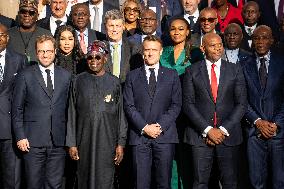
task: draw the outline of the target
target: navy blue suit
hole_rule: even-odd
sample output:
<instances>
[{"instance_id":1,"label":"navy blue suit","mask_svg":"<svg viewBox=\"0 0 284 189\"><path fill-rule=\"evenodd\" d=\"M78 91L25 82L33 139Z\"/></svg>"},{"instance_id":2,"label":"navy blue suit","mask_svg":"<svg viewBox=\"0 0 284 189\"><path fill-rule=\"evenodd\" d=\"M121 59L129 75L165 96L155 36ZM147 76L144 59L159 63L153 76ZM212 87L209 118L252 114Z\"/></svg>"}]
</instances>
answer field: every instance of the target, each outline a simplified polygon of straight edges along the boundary
<instances>
[{"instance_id":1,"label":"navy blue suit","mask_svg":"<svg viewBox=\"0 0 284 189\"><path fill-rule=\"evenodd\" d=\"M246 90L245 81L242 69L240 65L226 62L227 61L222 60L221 65L217 100L216 105L214 102L205 60L194 64L187 68L183 81L183 111L190 121L188 127L186 127L184 140L191 146L193 158L194 176L194 184L193 189L207 189L214 155L217 158L219 170L220 170L222 180L221 181L224 189L230 189L237 188L237 162L239 154L238 146L242 143L242 137L241 120L246 110L247 101L246 98ZM222 144L211 147L207 146L203 137L202 134L207 127L213 125L213 119L215 110L217 114L217 127L224 127L230 135L225 138Z\"/></svg>"},{"instance_id":2,"label":"navy blue suit","mask_svg":"<svg viewBox=\"0 0 284 189\"><path fill-rule=\"evenodd\" d=\"M273 189L284 188L284 180L283 182L284 174L283 164L284 154L284 66L283 57L277 55L271 52L268 70L268 76L266 88L262 89L259 78L256 57L253 57L252 61L247 62L244 67L244 73L246 78L248 93L248 99L249 107L247 112L245 115L245 120L247 124L246 131L248 139L248 156L250 171L249 173L252 186L256 189L265 188L269 188L267 181L268 175L271 175ZM266 140L257 137L258 133L259 133L254 125L254 121L259 118L274 123L278 126L276 136L272 137L272 139Z\"/></svg>"},{"instance_id":3,"label":"navy blue suit","mask_svg":"<svg viewBox=\"0 0 284 189\"><path fill-rule=\"evenodd\" d=\"M20 70L27 64L27 60L25 56L21 55L10 49L6 49L5 59L4 76L3 80L0 84L0 121L0 165L1 169L0 184L0 188L6 189L19 188L19 184L17 180L19 181L20 177L19 173L16 170L16 165L17 159L15 153L14 143L12 143L12 138L11 126L12 128L11 119L11 114L12 96L14 84L15 77Z\"/></svg>"},{"instance_id":4,"label":"navy blue suit","mask_svg":"<svg viewBox=\"0 0 284 189\"><path fill-rule=\"evenodd\" d=\"M12 110L13 130L15 134L16 141L27 138L31 147L28 153L24 153L25 170L28 188L58 188L61 186L64 167L65 153L64 149L66 130L66 113L69 87L71 78L71 74L66 70L58 66L54 66L54 89L53 94L49 93L38 65L34 65L25 69L17 75L15 83Z\"/></svg>"},{"instance_id":5,"label":"navy blue suit","mask_svg":"<svg viewBox=\"0 0 284 189\"><path fill-rule=\"evenodd\" d=\"M175 121L180 112L181 104L181 88L179 78L176 71L160 66L158 73L156 91L153 97L149 94L148 84L144 65L141 67L129 72L126 79L124 90L124 100L125 112L127 116L129 124L129 143L132 147L133 160L134 170L136 178L135 189L149 189L151 182L151 171L153 166L155 170L154 174L152 175L155 180L156 188L170 188L171 170L174 151L174 143L178 143L178 138ZM159 123L163 132L158 138L154 139L142 134L142 130L147 124L151 124L154 123Z\"/></svg>"}]
</instances>

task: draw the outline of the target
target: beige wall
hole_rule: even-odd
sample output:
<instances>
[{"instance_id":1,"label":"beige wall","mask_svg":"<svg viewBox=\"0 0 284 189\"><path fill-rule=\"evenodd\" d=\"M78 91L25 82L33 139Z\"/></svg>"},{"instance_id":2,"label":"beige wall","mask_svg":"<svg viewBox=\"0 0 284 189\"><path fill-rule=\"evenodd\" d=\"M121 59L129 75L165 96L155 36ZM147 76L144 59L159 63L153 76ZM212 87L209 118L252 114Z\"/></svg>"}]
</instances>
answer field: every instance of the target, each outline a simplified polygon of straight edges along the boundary
<instances>
[{"instance_id":1,"label":"beige wall","mask_svg":"<svg viewBox=\"0 0 284 189\"><path fill-rule=\"evenodd\" d=\"M18 11L19 1L20 0L0 0L0 12L1 14L11 18L15 19L16 16Z\"/></svg>"}]
</instances>

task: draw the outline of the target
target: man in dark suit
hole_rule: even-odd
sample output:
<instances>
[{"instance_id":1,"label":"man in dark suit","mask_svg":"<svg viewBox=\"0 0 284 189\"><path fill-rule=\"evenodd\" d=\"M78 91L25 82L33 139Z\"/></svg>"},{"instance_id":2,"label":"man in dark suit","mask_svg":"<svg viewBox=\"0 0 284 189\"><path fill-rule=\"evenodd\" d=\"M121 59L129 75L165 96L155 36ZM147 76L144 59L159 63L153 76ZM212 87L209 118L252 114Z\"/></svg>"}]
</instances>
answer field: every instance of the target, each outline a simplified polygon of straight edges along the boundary
<instances>
[{"instance_id":1,"label":"man in dark suit","mask_svg":"<svg viewBox=\"0 0 284 189\"><path fill-rule=\"evenodd\" d=\"M90 0L85 2L83 2L87 5L88 5L90 13L90 28L94 30L99 31L103 33L105 33L104 21L105 13L110 10L115 9L119 10L119 1L117 0Z\"/></svg>"},{"instance_id":2,"label":"man in dark suit","mask_svg":"<svg viewBox=\"0 0 284 189\"><path fill-rule=\"evenodd\" d=\"M68 3L68 1L66 0L51 0L50 4L51 12L51 16L48 16L37 21L37 25L45 29L50 30L53 35L54 35L57 28L58 27L62 25L66 25L68 19L66 14L66 10Z\"/></svg>"},{"instance_id":3,"label":"man in dark suit","mask_svg":"<svg viewBox=\"0 0 284 189\"><path fill-rule=\"evenodd\" d=\"M151 182L151 178L156 178L152 183L155 188L165 188L169 189L171 185L171 172L174 153L175 143L178 143L178 139L175 121L180 112L181 104L181 88L179 79L176 71L161 66L159 63L160 56L162 52L162 45L161 40L157 37L152 35L145 38L143 44L143 52L145 65L130 72L127 76L124 91L124 102L125 112L127 116L129 125L129 145L131 145L135 183L135 189L150 189Z\"/></svg>"},{"instance_id":4,"label":"man in dark suit","mask_svg":"<svg viewBox=\"0 0 284 189\"><path fill-rule=\"evenodd\" d=\"M66 118L66 114L68 94L71 77L71 74L66 70L60 67L54 65L55 51L55 41L52 36L42 35L36 40L36 51L39 64L31 66L17 74L13 96L12 112L13 128L18 147L22 152L24 160L27 188L47 188L45 189L61 188L64 170L65 154L64 144L65 146Z\"/></svg>"},{"instance_id":5,"label":"man in dark suit","mask_svg":"<svg viewBox=\"0 0 284 189\"><path fill-rule=\"evenodd\" d=\"M267 188L279 189L284 187L284 171L283 167L284 151L284 105L283 101L284 97L284 72L283 57L276 54L270 50L271 46L274 42L272 35L272 31L268 26L262 25L256 28L253 34L253 43L255 50L255 55L253 61L247 62L244 69L248 90L248 102L249 104L247 113L245 115L245 119L247 123L246 132L248 138L247 140L249 171L250 179L252 187L256 189Z\"/></svg>"},{"instance_id":6,"label":"man in dark suit","mask_svg":"<svg viewBox=\"0 0 284 189\"><path fill-rule=\"evenodd\" d=\"M184 11L183 16L188 22L190 25L190 29L192 33L196 32L197 30L198 25L196 24L199 17L199 11L198 6L200 2L200 0L181 0L183 7Z\"/></svg>"},{"instance_id":7,"label":"man in dark suit","mask_svg":"<svg viewBox=\"0 0 284 189\"><path fill-rule=\"evenodd\" d=\"M88 6L84 3L79 3L74 5L73 4L70 15L72 19L72 24L75 29L77 34L78 40L80 43L81 48L85 55L87 53L87 49L88 45L92 43L95 40L106 40L106 35L98 31L93 30L89 28L88 27L88 26L90 22L90 14Z\"/></svg>"},{"instance_id":8,"label":"man in dark suit","mask_svg":"<svg viewBox=\"0 0 284 189\"><path fill-rule=\"evenodd\" d=\"M193 189L207 189L213 160L215 157L217 160L223 189L233 189L237 188L238 164L235 162L238 160L239 146L242 142L242 134L240 121L246 110L246 90L245 81L242 69L239 64L233 64L220 59L223 53L223 46L222 41L219 35L213 33L209 33L204 36L202 40L202 49L205 54L206 58L198 64L194 64L186 70L183 86L183 110L190 121L190 125L186 128L184 141L189 144L192 150L194 174L194 180Z\"/></svg>"},{"instance_id":9,"label":"man in dark suit","mask_svg":"<svg viewBox=\"0 0 284 189\"><path fill-rule=\"evenodd\" d=\"M257 26L259 21L260 15L259 7L257 3L253 1L248 1L244 6L242 12L242 16L244 21L244 25L242 25L242 29L243 37L241 45L241 48L247 51L253 52L252 51L251 45L252 43L252 35L254 31Z\"/></svg>"},{"instance_id":10,"label":"man in dark suit","mask_svg":"<svg viewBox=\"0 0 284 189\"><path fill-rule=\"evenodd\" d=\"M225 30L224 35L224 43L225 45L224 56L221 58L229 62L237 64L239 63L242 66L250 59L251 53L248 52L240 48L240 45L242 41L243 36L241 27L238 24L234 23L230 23Z\"/></svg>"},{"instance_id":11,"label":"man in dark suit","mask_svg":"<svg viewBox=\"0 0 284 189\"><path fill-rule=\"evenodd\" d=\"M105 70L110 73L121 79L122 84L126 78L126 74L134 67L138 66L138 63L133 62L132 54L133 55L138 53L138 48L134 45L129 43L127 39L123 38L124 21L121 12L115 9L106 12L104 20L107 37L107 43L109 51L107 62L105 65ZM140 65L139 59L135 60L138 61Z\"/></svg>"},{"instance_id":12,"label":"man in dark suit","mask_svg":"<svg viewBox=\"0 0 284 189\"><path fill-rule=\"evenodd\" d=\"M11 126L12 128L11 119L11 103L14 81L16 75L27 63L26 57L17 53L10 49L6 48L9 38L6 26L0 24L0 105L1 103L0 112L0 174L0 188L5 189L11 189L20 188L19 183L20 179L16 164L17 164L18 160L16 156L16 149L13 147L15 146L13 142L12 137Z\"/></svg>"}]
</instances>

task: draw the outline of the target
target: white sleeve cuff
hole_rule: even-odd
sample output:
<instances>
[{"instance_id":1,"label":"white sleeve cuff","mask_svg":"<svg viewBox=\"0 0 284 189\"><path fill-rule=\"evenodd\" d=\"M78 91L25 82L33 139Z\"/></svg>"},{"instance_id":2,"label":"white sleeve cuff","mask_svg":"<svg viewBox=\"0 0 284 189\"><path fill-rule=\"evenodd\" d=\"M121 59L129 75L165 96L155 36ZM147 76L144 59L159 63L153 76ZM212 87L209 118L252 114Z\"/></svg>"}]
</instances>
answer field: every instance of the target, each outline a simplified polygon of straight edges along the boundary
<instances>
[{"instance_id":1,"label":"white sleeve cuff","mask_svg":"<svg viewBox=\"0 0 284 189\"><path fill-rule=\"evenodd\" d=\"M252 123L255 125L257 121L261 119L262 118L258 118Z\"/></svg>"},{"instance_id":2,"label":"white sleeve cuff","mask_svg":"<svg viewBox=\"0 0 284 189\"><path fill-rule=\"evenodd\" d=\"M141 135L145 134L144 129L147 125L148 126L148 124L144 126L142 130L141 131Z\"/></svg>"},{"instance_id":3,"label":"white sleeve cuff","mask_svg":"<svg viewBox=\"0 0 284 189\"><path fill-rule=\"evenodd\" d=\"M207 126L205 130L203 131L202 135L204 138L207 137L207 132L208 134L209 130L213 128L212 126Z\"/></svg>"},{"instance_id":4,"label":"white sleeve cuff","mask_svg":"<svg viewBox=\"0 0 284 189\"><path fill-rule=\"evenodd\" d=\"M224 132L227 137L229 136L229 134L227 130L222 126L220 126L219 129Z\"/></svg>"}]
</instances>

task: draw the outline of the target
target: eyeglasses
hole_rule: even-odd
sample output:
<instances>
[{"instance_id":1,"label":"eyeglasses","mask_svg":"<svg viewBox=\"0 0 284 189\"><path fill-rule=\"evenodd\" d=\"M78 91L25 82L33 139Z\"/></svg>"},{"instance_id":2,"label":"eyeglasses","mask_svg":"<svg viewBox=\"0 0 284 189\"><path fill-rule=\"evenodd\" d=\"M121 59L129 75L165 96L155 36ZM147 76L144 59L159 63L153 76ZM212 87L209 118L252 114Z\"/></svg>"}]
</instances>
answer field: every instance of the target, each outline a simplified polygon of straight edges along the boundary
<instances>
[{"instance_id":1,"label":"eyeglasses","mask_svg":"<svg viewBox=\"0 0 284 189\"><path fill-rule=\"evenodd\" d=\"M98 55L92 56L93 55L89 55L87 58L87 60L94 60L92 59L98 60L98 61L102 59L102 56Z\"/></svg>"},{"instance_id":2,"label":"eyeglasses","mask_svg":"<svg viewBox=\"0 0 284 189\"><path fill-rule=\"evenodd\" d=\"M141 18L139 19L141 23L146 23L148 21L152 23L153 23L157 20L154 18Z\"/></svg>"},{"instance_id":3,"label":"eyeglasses","mask_svg":"<svg viewBox=\"0 0 284 189\"><path fill-rule=\"evenodd\" d=\"M27 15L28 14L30 16L34 16L38 13L34 10L32 10L20 9L19 12L19 14L23 15Z\"/></svg>"},{"instance_id":4,"label":"eyeglasses","mask_svg":"<svg viewBox=\"0 0 284 189\"><path fill-rule=\"evenodd\" d=\"M209 23L213 23L214 22L216 18L209 18L201 17L203 18L199 18L200 22L204 22L208 21Z\"/></svg>"},{"instance_id":5,"label":"eyeglasses","mask_svg":"<svg viewBox=\"0 0 284 189\"><path fill-rule=\"evenodd\" d=\"M84 17L91 16L89 14L82 12L78 12L71 14L76 17Z\"/></svg>"},{"instance_id":6,"label":"eyeglasses","mask_svg":"<svg viewBox=\"0 0 284 189\"><path fill-rule=\"evenodd\" d=\"M53 52L54 54L54 50L39 50L36 52L40 55L44 55L46 53L48 55L52 54Z\"/></svg>"},{"instance_id":7,"label":"eyeglasses","mask_svg":"<svg viewBox=\"0 0 284 189\"><path fill-rule=\"evenodd\" d=\"M128 13L132 11L135 13L140 13L140 11L138 7L133 8L127 7L124 9L125 14L126 13Z\"/></svg>"}]
</instances>

